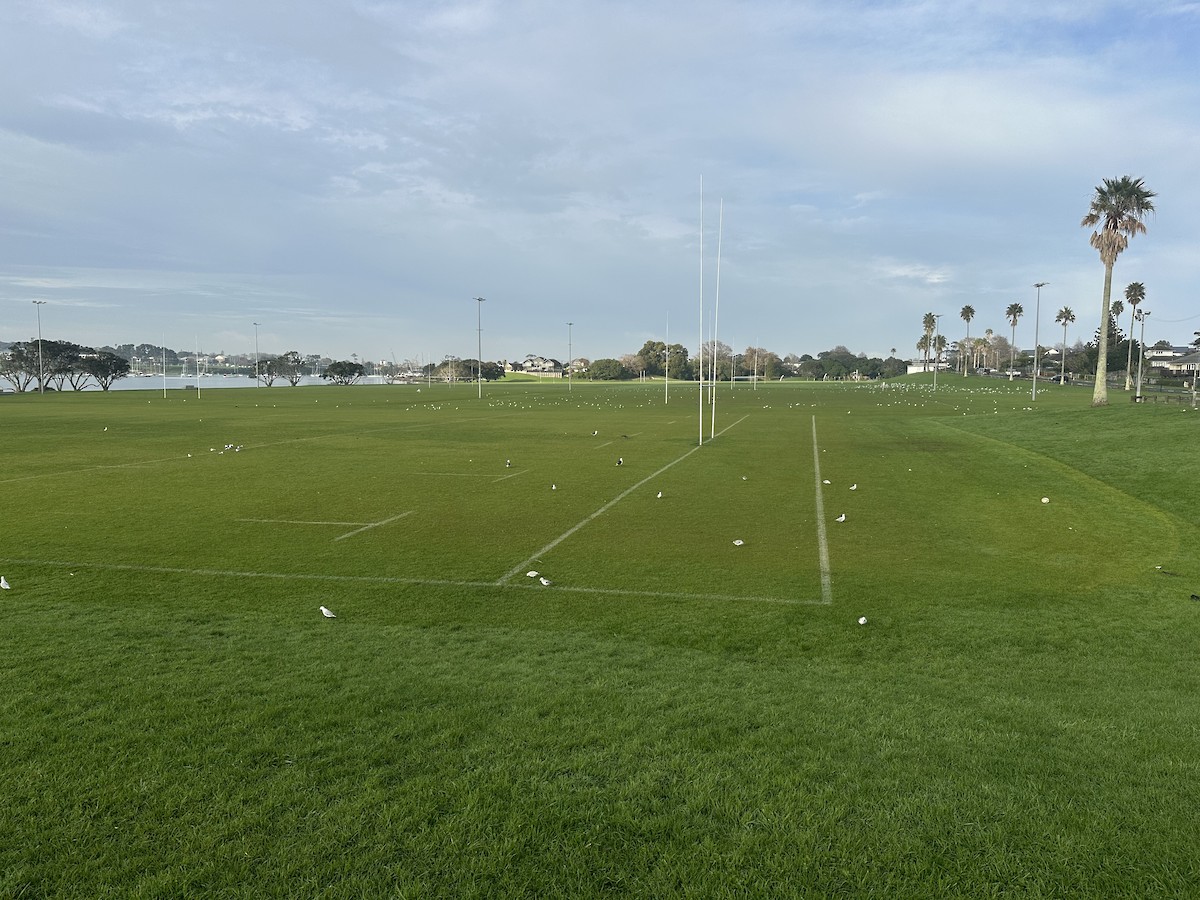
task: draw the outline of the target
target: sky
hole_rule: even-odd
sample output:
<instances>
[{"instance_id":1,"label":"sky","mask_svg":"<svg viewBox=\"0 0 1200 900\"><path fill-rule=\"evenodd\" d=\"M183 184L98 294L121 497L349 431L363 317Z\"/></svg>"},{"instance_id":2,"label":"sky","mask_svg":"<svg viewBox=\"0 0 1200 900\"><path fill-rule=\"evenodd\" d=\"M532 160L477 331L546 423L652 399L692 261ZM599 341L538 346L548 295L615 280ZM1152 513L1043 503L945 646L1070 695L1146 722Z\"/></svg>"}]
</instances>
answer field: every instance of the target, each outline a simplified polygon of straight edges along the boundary
<instances>
[{"instance_id":1,"label":"sky","mask_svg":"<svg viewBox=\"0 0 1200 900\"><path fill-rule=\"evenodd\" d=\"M842 345L869 356L915 356L924 312L935 312L951 340L964 336L963 305L976 309L970 330L1011 336L1005 308L1022 303L1017 346L1062 342L1054 313L1068 305L1078 317L1067 340L1090 339L1099 322L1104 270L1080 221L1102 179L1133 175L1157 193L1155 214L1115 264L1114 299L1134 280L1146 284L1146 342L1189 343L1200 328L1200 3L1147 0L872 0L391 2L382 0L4 0L0 15L0 342L42 336L96 346L146 342L213 353L318 353L335 358L439 360L448 355L488 360L619 356L665 338L695 350L702 332L730 344L804 355Z\"/></svg>"}]
</instances>

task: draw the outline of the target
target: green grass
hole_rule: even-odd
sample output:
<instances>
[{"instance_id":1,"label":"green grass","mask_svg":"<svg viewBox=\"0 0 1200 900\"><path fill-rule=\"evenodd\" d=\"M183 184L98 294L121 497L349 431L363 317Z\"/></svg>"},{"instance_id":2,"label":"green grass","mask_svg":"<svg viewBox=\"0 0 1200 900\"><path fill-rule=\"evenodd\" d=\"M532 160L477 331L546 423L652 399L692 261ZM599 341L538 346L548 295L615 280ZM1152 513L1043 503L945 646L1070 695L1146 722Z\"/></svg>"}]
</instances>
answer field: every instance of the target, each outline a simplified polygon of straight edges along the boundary
<instances>
[{"instance_id":1,"label":"green grass","mask_svg":"<svg viewBox=\"0 0 1200 900\"><path fill-rule=\"evenodd\" d=\"M716 440L697 450L696 391L645 385L530 384L442 387L283 388L221 391L0 397L6 618L0 641L0 896L578 897L582 896L1185 897L1200 881L1194 809L1200 807L1200 677L1192 664L1200 602L1197 412L1151 405L1089 409L1084 391L1052 385L1031 404L1026 385L974 378L891 386L769 384L719 393ZM814 421L830 564L831 603L822 603ZM528 566L556 582L544 588L523 574Z\"/></svg>"}]
</instances>

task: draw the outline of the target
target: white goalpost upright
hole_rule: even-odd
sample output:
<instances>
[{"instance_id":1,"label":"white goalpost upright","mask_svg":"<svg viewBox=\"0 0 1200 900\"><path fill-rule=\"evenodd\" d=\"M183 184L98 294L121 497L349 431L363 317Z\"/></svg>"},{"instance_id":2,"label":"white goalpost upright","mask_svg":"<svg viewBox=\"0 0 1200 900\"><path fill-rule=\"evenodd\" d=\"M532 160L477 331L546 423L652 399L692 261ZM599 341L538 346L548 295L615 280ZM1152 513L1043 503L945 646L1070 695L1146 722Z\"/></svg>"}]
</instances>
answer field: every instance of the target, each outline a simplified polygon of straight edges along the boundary
<instances>
[{"instance_id":1,"label":"white goalpost upright","mask_svg":"<svg viewBox=\"0 0 1200 900\"><path fill-rule=\"evenodd\" d=\"M710 396L711 411L710 416L710 441L715 437L715 413L716 409L717 361L718 353L717 349L718 331L720 277L721 252L723 235L723 198L719 207L718 247L717 251L713 325L712 338Z\"/></svg>"},{"instance_id":2,"label":"white goalpost upright","mask_svg":"<svg viewBox=\"0 0 1200 900\"><path fill-rule=\"evenodd\" d=\"M699 345L697 357L697 375L699 395L698 429L699 433L698 446L703 445L704 380L703 336L704 332L704 306L703 302L704 290L703 286L704 282L704 203L703 178L701 174L700 183L700 246L699 289Z\"/></svg>"}]
</instances>

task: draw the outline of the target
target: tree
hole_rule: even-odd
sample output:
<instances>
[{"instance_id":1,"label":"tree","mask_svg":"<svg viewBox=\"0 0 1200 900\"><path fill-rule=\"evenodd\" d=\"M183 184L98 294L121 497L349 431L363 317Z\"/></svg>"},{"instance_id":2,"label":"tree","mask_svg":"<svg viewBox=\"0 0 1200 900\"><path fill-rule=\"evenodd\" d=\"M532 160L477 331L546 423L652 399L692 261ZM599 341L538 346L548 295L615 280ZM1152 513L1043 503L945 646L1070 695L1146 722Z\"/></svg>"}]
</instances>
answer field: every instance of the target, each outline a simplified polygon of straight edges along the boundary
<instances>
[{"instance_id":1,"label":"tree","mask_svg":"<svg viewBox=\"0 0 1200 900\"><path fill-rule=\"evenodd\" d=\"M922 355L923 371L928 371L929 356L933 341L931 334L925 333L918 340L916 344L916 348Z\"/></svg>"},{"instance_id":2,"label":"tree","mask_svg":"<svg viewBox=\"0 0 1200 900\"><path fill-rule=\"evenodd\" d=\"M931 312L927 312L922 319L925 343L924 370L928 371L929 354L933 347L933 336L937 326L937 318L935 314Z\"/></svg>"},{"instance_id":3,"label":"tree","mask_svg":"<svg viewBox=\"0 0 1200 900\"><path fill-rule=\"evenodd\" d=\"M1098 252L1105 269L1100 322L1102 326L1109 318L1113 269L1117 256L1127 248L1131 236L1147 232L1143 219L1154 211L1153 198L1157 195L1145 187L1143 180L1127 176L1115 179L1105 179L1101 185L1096 187L1088 212L1081 221L1081 227L1096 227L1088 241ZM1097 369L1092 403L1093 407L1107 405L1107 332L1101 327L1097 358Z\"/></svg>"},{"instance_id":4,"label":"tree","mask_svg":"<svg viewBox=\"0 0 1200 900\"><path fill-rule=\"evenodd\" d=\"M128 376L131 370L129 360L115 353L105 350L101 350L85 355L82 359L82 365L91 377L94 378L103 391L108 391L115 381Z\"/></svg>"},{"instance_id":5,"label":"tree","mask_svg":"<svg viewBox=\"0 0 1200 900\"><path fill-rule=\"evenodd\" d=\"M594 360L588 368L589 379L598 380L624 380L632 377L632 373L618 360L609 358Z\"/></svg>"},{"instance_id":6,"label":"tree","mask_svg":"<svg viewBox=\"0 0 1200 900\"><path fill-rule=\"evenodd\" d=\"M1131 373L1133 342L1132 338L1134 323L1134 318L1138 305L1145 300L1145 284L1137 282L1128 284L1124 293L1131 310L1131 321L1130 338L1128 345L1125 385L1125 392L1131 390Z\"/></svg>"},{"instance_id":7,"label":"tree","mask_svg":"<svg viewBox=\"0 0 1200 900\"><path fill-rule=\"evenodd\" d=\"M1017 303L1012 303L1007 307L1005 315L1009 321L1012 328L1012 336L1010 340L1010 359L1009 380L1011 381L1014 376L1015 348L1015 330L1017 322L1023 313L1023 308L1021 304Z\"/></svg>"},{"instance_id":8,"label":"tree","mask_svg":"<svg viewBox=\"0 0 1200 900\"><path fill-rule=\"evenodd\" d=\"M1060 374L1060 380L1065 378L1065 374L1067 351L1067 326L1077 320L1072 308L1065 306L1056 313L1055 321L1063 325L1064 333Z\"/></svg>"},{"instance_id":9,"label":"tree","mask_svg":"<svg viewBox=\"0 0 1200 900\"><path fill-rule=\"evenodd\" d=\"M960 317L966 322L966 335L962 347L967 348L971 346L970 332L969 330L971 321L975 315L975 311L973 307L969 305L964 305L960 312ZM965 353L959 352L962 359L964 378L968 373L967 356Z\"/></svg>"},{"instance_id":10,"label":"tree","mask_svg":"<svg viewBox=\"0 0 1200 900\"><path fill-rule=\"evenodd\" d=\"M364 367L359 363L346 360L332 362L320 376L324 380L332 380L335 385L352 385L361 379L365 373Z\"/></svg>"},{"instance_id":11,"label":"tree","mask_svg":"<svg viewBox=\"0 0 1200 900\"><path fill-rule=\"evenodd\" d=\"M6 353L0 356L0 376L11 383L15 391L21 393L28 389L37 376L38 366L36 341L25 342L13 342Z\"/></svg>"},{"instance_id":12,"label":"tree","mask_svg":"<svg viewBox=\"0 0 1200 900\"><path fill-rule=\"evenodd\" d=\"M304 359L298 351L292 350L279 356L266 360L260 367L260 378L269 388L277 378L288 381L291 386L295 387L303 377Z\"/></svg>"}]
</instances>

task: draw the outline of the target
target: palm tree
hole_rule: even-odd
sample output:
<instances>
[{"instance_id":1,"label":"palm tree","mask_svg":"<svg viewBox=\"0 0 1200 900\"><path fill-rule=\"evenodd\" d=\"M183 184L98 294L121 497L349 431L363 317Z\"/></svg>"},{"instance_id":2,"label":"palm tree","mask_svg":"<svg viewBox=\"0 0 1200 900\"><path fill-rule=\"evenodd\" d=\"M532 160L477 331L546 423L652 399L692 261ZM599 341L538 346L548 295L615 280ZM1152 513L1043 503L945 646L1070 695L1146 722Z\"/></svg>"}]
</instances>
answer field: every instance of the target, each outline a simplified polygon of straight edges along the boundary
<instances>
[{"instance_id":1,"label":"palm tree","mask_svg":"<svg viewBox=\"0 0 1200 900\"><path fill-rule=\"evenodd\" d=\"M992 349L993 344L994 330L988 327L985 331L986 348L984 352L984 365L987 366L988 355L987 350ZM999 363L995 363L991 368L996 368Z\"/></svg>"},{"instance_id":2,"label":"palm tree","mask_svg":"<svg viewBox=\"0 0 1200 900\"><path fill-rule=\"evenodd\" d=\"M1062 324L1064 329L1064 336L1060 374L1060 381L1065 381L1065 364L1067 349L1067 326L1075 321L1076 317L1073 311L1070 307L1065 306L1056 314L1055 321Z\"/></svg>"},{"instance_id":3,"label":"palm tree","mask_svg":"<svg viewBox=\"0 0 1200 900\"><path fill-rule=\"evenodd\" d=\"M1023 314L1023 308L1021 304L1017 303L1011 303L1006 310L1005 315L1012 327L1012 337L1010 341L1010 360L1009 379L1010 381L1014 378L1015 354L1015 329L1018 320Z\"/></svg>"},{"instance_id":4,"label":"palm tree","mask_svg":"<svg viewBox=\"0 0 1200 900\"><path fill-rule=\"evenodd\" d=\"M975 311L973 307L969 305L964 305L960 312L960 316L966 323L966 337L963 346L970 346L970 334L969 329L970 323L975 315ZM966 362L964 356L963 372L965 378L968 373Z\"/></svg>"},{"instance_id":5,"label":"palm tree","mask_svg":"<svg viewBox=\"0 0 1200 900\"><path fill-rule=\"evenodd\" d=\"M1125 388L1127 392L1131 389L1131 380L1130 373L1132 361L1132 353L1134 318L1138 305L1145 300L1145 284L1137 282L1127 285L1124 295L1131 309L1131 328L1129 334Z\"/></svg>"},{"instance_id":6,"label":"palm tree","mask_svg":"<svg viewBox=\"0 0 1200 900\"><path fill-rule=\"evenodd\" d=\"M972 342L972 366L977 366L981 364L986 366L986 350L988 346L988 339L984 337L976 337Z\"/></svg>"},{"instance_id":7,"label":"palm tree","mask_svg":"<svg viewBox=\"0 0 1200 900\"><path fill-rule=\"evenodd\" d=\"M1105 268L1095 386L1092 406L1107 405L1107 324L1109 319L1113 268L1117 258L1127 247L1131 236L1147 231L1143 219L1154 210L1153 198L1157 195L1144 186L1143 179L1126 176L1116 179L1105 179L1101 185L1096 187L1088 212L1081 221L1081 227L1099 227L1090 235L1089 243L1098 251Z\"/></svg>"},{"instance_id":8,"label":"palm tree","mask_svg":"<svg viewBox=\"0 0 1200 900\"><path fill-rule=\"evenodd\" d=\"M931 312L927 312L923 317L922 321L924 334L927 344L927 350L932 349L933 343L933 336L937 326L937 317ZM926 358L925 370L928 371L928 352Z\"/></svg>"},{"instance_id":9,"label":"palm tree","mask_svg":"<svg viewBox=\"0 0 1200 900\"><path fill-rule=\"evenodd\" d=\"M929 352L932 346L932 336L927 333L920 338L916 344L916 349L922 352L923 370L928 372L928 366Z\"/></svg>"}]
</instances>

